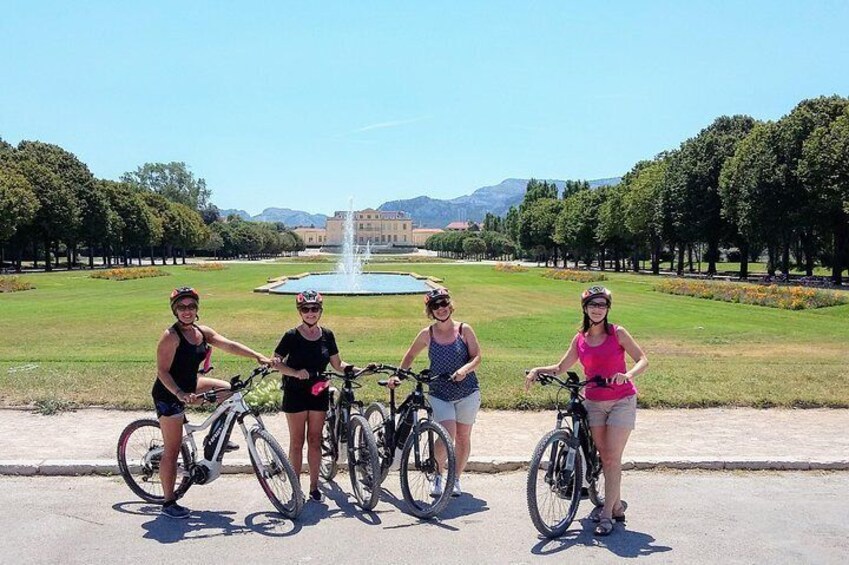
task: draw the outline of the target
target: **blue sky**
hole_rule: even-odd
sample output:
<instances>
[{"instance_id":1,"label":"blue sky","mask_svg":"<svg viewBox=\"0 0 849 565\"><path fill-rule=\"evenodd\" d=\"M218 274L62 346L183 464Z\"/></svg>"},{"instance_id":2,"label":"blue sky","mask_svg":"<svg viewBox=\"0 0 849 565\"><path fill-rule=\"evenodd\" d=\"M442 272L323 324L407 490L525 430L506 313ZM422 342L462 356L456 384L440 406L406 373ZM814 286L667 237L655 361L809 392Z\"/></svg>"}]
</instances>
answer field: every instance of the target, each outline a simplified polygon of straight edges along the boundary
<instances>
[{"instance_id":1,"label":"blue sky","mask_svg":"<svg viewBox=\"0 0 849 565\"><path fill-rule=\"evenodd\" d=\"M585 2L158 2L34 2L3 1L0 27L0 137L13 144L28 138L59 144L86 162L97 177L113 179L145 162L185 161L195 174L206 179L218 207L244 209L254 214L271 205L324 213L346 208L351 195L357 207L376 206L387 200L422 195L449 199L508 178L597 178L621 175L639 160L676 146L721 115L744 113L760 119L778 119L802 99L827 94L849 95L849 1Z\"/></svg>"}]
</instances>

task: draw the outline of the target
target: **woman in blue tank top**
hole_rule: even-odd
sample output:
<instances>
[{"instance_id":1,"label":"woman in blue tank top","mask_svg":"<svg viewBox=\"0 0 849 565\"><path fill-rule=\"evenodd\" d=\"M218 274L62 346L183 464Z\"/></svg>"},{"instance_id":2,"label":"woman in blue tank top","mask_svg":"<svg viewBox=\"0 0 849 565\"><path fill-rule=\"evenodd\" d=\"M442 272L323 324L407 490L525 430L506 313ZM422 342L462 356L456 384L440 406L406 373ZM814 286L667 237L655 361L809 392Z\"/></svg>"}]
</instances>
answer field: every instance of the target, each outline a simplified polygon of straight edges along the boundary
<instances>
[{"instance_id":1,"label":"woman in blue tank top","mask_svg":"<svg viewBox=\"0 0 849 565\"><path fill-rule=\"evenodd\" d=\"M433 409L433 416L450 434L454 442L456 458L456 479L452 496L459 496L462 492L460 479L467 463L471 448L471 433L481 401L478 378L475 372L481 361L481 351L474 331L468 324L454 321L452 317L454 309L448 289L436 288L425 295L425 313L434 322L420 331L401 361L401 368L409 369L417 355L427 348L432 373L447 376L431 382L429 389L429 401ZM442 477L438 475L432 485L432 494L439 496L442 492ZM446 457L444 451L437 448L437 456L444 466ZM393 386L399 381L392 380Z\"/></svg>"}]
</instances>

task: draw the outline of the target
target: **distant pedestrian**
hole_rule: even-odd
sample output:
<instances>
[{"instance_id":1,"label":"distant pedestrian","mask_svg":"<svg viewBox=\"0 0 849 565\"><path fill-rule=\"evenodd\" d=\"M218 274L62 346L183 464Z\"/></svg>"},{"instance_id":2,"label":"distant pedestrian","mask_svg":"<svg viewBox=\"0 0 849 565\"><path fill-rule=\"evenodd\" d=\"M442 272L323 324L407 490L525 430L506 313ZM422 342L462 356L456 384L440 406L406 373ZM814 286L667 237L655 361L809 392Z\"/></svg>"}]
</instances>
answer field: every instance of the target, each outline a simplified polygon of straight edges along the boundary
<instances>
[{"instance_id":1,"label":"distant pedestrian","mask_svg":"<svg viewBox=\"0 0 849 565\"><path fill-rule=\"evenodd\" d=\"M220 348L229 353L253 358L260 364L271 364L269 359L244 345L226 338L207 326L197 324L200 298L197 291L189 287L174 289L170 296L171 311L178 320L163 333L157 347L157 378L152 389L152 393L163 439L164 447L160 465L160 477L164 498L162 513L173 518L188 518L190 511L177 503L174 493L178 457L182 441L186 405L202 401L198 394L214 389L230 389L229 383L221 380L198 376L200 364L204 364L207 370L212 346ZM237 448L233 443L227 449Z\"/></svg>"},{"instance_id":2,"label":"distant pedestrian","mask_svg":"<svg viewBox=\"0 0 849 565\"><path fill-rule=\"evenodd\" d=\"M601 286L593 286L582 293L581 300L583 315L582 325L559 364L535 368L528 372L525 385L527 391L537 378L538 373L561 374L580 361L587 379L599 376L608 381L608 387L589 383L585 390L585 404L592 436L602 460L604 479L604 505L594 534L601 536L610 534L613 529L613 521L624 521L626 505L621 498L622 455L630 434L635 427L637 390L632 380L649 366L647 357L639 345L623 327L609 323L608 314L612 304L612 292ZM631 369L627 370L625 359L626 351L635 363Z\"/></svg>"}]
</instances>

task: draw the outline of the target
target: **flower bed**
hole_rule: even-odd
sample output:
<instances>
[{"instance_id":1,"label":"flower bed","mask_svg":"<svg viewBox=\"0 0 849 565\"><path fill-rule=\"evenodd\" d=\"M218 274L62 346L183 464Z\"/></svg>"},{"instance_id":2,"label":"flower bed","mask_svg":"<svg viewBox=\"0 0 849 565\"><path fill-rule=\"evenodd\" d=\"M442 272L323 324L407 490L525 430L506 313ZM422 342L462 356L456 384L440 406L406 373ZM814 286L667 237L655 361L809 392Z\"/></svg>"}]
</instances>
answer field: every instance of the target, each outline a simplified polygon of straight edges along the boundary
<instances>
[{"instance_id":1,"label":"flower bed","mask_svg":"<svg viewBox=\"0 0 849 565\"><path fill-rule=\"evenodd\" d=\"M170 274L156 267L137 267L135 268L117 268L94 272L90 276L97 279L105 279L121 281L162 276L167 276Z\"/></svg>"},{"instance_id":2,"label":"flower bed","mask_svg":"<svg viewBox=\"0 0 849 565\"><path fill-rule=\"evenodd\" d=\"M35 288L31 283L21 280L15 276L0 276L0 293L30 290Z\"/></svg>"},{"instance_id":3,"label":"flower bed","mask_svg":"<svg viewBox=\"0 0 849 565\"><path fill-rule=\"evenodd\" d=\"M499 262L495 265L494 270L501 272L525 272L529 270L528 268L523 266L510 263Z\"/></svg>"},{"instance_id":4,"label":"flower bed","mask_svg":"<svg viewBox=\"0 0 849 565\"><path fill-rule=\"evenodd\" d=\"M607 280L607 277L603 274L597 272L573 270L571 269L547 269L542 274L543 277L559 280L563 280L582 283L587 283Z\"/></svg>"},{"instance_id":5,"label":"flower bed","mask_svg":"<svg viewBox=\"0 0 849 565\"><path fill-rule=\"evenodd\" d=\"M186 267L190 270L201 271L218 271L227 269L227 267L221 263L215 262L208 262L206 263L202 263L194 264L188 267Z\"/></svg>"},{"instance_id":6,"label":"flower bed","mask_svg":"<svg viewBox=\"0 0 849 565\"><path fill-rule=\"evenodd\" d=\"M743 283L698 281L692 280L670 279L659 283L655 287L656 291L672 294L690 296L706 299L756 305L784 309L797 310L828 307L849 302L849 297L835 292L795 286L760 285Z\"/></svg>"}]
</instances>

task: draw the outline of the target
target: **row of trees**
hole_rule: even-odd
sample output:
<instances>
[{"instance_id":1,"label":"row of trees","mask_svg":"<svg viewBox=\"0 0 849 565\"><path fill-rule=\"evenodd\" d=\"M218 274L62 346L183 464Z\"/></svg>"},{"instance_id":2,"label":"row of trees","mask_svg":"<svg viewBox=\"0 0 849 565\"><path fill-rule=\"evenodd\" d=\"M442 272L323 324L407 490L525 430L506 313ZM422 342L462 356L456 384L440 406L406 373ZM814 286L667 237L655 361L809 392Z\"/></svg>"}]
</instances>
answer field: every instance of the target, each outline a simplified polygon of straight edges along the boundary
<instances>
[{"instance_id":1,"label":"row of trees","mask_svg":"<svg viewBox=\"0 0 849 565\"><path fill-rule=\"evenodd\" d=\"M556 264L560 259L604 266L612 264L615 269L639 268L640 261L650 260L651 271L658 274L662 260L668 259L680 275L695 255L707 261L707 273L715 275L722 248L741 263L739 276L748 277L748 262L766 253L770 275L779 270L786 274L794 265L811 275L816 264L832 268L832 280L839 285L849 262L849 99L833 96L801 101L789 114L774 122L760 122L748 116L722 116L678 148L637 163L618 185L592 189L584 182L568 181L561 194L556 184L530 180L523 202L501 218L487 216L482 234L497 231L516 244L521 255Z\"/></svg>"},{"instance_id":2,"label":"row of trees","mask_svg":"<svg viewBox=\"0 0 849 565\"><path fill-rule=\"evenodd\" d=\"M105 265L140 263L146 258L154 265L159 258L164 265L169 258L176 264L178 257L185 261L187 250L208 250L225 257L272 255L304 248L297 235L273 224L257 224L239 221L232 224L220 222L217 209L209 201L210 193L204 180L195 178L183 162L146 164L114 181L97 179L77 157L59 146L35 141L23 141L15 148L0 139L0 265L4 265L7 255L19 272L25 259L37 268L42 260L49 272L63 255L70 269L79 264L81 250L87 254L89 267L93 268L95 256L102 256Z\"/></svg>"}]
</instances>

